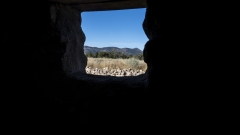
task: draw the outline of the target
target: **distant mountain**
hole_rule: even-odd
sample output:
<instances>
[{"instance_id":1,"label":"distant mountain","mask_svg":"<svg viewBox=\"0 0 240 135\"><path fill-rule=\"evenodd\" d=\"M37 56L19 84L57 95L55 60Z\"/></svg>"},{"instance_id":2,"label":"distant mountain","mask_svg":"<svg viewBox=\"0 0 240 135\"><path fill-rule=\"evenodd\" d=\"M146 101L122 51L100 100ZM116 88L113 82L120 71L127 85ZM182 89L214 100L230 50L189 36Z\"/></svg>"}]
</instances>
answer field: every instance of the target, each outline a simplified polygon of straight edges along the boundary
<instances>
[{"instance_id":1,"label":"distant mountain","mask_svg":"<svg viewBox=\"0 0 240 135\"><path fill-rule=\"evenodd\" d=\"M96 47L92 47L85 45L84 46L84 52L85 54L90 52L94 54L94 53L99 52L109 52L114 51L121 52L127 55L136 55L144 53L139 49L137 48L130 49L132 48L126 48L110 47L106 47L100 48Z\"/></svg>"}]
</instances>

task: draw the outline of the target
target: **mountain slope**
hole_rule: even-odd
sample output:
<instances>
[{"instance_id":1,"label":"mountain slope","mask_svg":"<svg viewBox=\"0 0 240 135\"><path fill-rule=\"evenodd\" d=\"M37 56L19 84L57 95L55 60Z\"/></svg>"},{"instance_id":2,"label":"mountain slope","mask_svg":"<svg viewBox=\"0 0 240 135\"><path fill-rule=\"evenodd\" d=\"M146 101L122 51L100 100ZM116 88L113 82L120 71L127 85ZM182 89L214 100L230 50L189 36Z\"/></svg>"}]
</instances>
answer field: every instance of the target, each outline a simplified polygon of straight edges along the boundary
<instances>
[{"instance_id":1,"label":"mountain slope","mask_svg":"<svg viewBox=\"0 0 240 135\"><path fill-rule=\"evenodd\" d=\"M137 48L130 49L132 48L126 48L110 47L106 47L100 48L96 47L92 47L85 45L84 48L84 52L85 54L90 52L94 54L94 53L99 52L109 52L114 51L123 53L127 55L136 55L144 53L139 49Z\"/></svg>"}]
</instances>

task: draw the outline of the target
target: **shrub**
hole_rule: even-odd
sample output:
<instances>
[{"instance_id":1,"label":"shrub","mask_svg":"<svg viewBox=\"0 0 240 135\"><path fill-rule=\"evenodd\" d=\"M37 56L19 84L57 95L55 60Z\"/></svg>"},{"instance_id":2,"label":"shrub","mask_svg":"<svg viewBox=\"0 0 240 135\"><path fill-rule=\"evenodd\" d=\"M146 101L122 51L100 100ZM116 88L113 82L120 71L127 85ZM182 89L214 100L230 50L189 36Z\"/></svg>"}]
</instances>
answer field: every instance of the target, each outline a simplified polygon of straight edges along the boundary
<instances>
[{"instance_id":1,"label":"shrub","mask_svg":"<svg viewBox=\"0 0 240 135\"><path fill-rule=\"evenodd\" d=\"M128 60L127 58L126 64L132 68L137 69L138 69L138 67L139 63L137 59L133 58L129 58Z\"/></svg>"}]
</instances>

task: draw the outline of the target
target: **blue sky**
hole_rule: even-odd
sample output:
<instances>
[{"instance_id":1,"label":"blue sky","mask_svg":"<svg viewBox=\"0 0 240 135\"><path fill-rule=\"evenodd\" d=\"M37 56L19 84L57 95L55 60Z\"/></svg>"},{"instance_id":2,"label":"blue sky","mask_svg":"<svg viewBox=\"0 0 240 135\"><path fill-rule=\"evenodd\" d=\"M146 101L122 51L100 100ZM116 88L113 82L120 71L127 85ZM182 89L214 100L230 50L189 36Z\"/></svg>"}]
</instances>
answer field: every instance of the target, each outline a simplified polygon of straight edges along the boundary
<instances>
[{"instance_id":1,"label":"blue sky","mask_svg":"<svg viewBox=\"0 0 240 135\"><path fill-rule=\"evenodd\" d=\"M145 15L146 8L141 8L139 9L116 10L106 11L82 12L81 15L82 19L82 23L81 27L85 34L86 38L84 45L85 45L102 48L100 47L111 47L126 48L124 47L131 48L138 48L143 51L144 46L148 39L143 30L142 25Z\"/></svg>"}]
</instances>

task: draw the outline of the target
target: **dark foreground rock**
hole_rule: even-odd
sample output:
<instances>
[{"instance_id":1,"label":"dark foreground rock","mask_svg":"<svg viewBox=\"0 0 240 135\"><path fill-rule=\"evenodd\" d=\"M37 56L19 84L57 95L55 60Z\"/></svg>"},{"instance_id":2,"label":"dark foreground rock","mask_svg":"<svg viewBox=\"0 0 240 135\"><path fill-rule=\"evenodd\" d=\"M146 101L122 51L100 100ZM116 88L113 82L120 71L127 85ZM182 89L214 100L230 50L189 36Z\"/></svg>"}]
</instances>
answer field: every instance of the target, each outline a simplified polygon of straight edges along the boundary
<instances>
[{"instance_id":1,"label":"dark foreground rock","mask_svg":"<svg viewBox=\"0 0 240 135\"><path fill-rule=\"evenodd\" d=\"M213 80L213 73L209 78L204 71L208 71L209 64L204 64L204 60L197 59L205 55L204 51L197 53L200 48L208 49L202 41L205 37L206 29L203 24L209 21L194 12L195 5L190 5L182 3L147 0L147 7L145 17L143 21L143 30L149 39L144 46L143 56L148 67L146 73L136 76L126 76L122 77L93 75L87 74L85 69L87 62L83 49L84 43L86 38L81 28L81 13L85 11L95 11L117 9L136 8L142 8L142 0L133 0L128 4L130 0L105 1L95 0L88 4L83 0L70 1L66 0L38 0L34 1L21 1L15 2L11 1L3 5L7 7L1 14L1 47L9 47L3 50L4 58L7 62L2 64L3 81L1 89L4 108L0 111L5 112L2 116L7 120L2 123L9 128L8 132L13 131L25 133L32 130L35 134L40 132L47 133L62 133L63 130L71 131L70 126L78 135L84 131L99 131L98 128L108 131L115 128L113 134L122 131L128 132L128 127L134 131L151 131L157 131L163 133L174 131L181 133L186 133L193 129L192 135L212 126L205 116L215 116L200 103L206 102L206 95L213 96L206 90L217 88L206 84L211 84ZM204 30L204 34L198 33Z\"/></svg>"}]
</instances>

